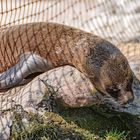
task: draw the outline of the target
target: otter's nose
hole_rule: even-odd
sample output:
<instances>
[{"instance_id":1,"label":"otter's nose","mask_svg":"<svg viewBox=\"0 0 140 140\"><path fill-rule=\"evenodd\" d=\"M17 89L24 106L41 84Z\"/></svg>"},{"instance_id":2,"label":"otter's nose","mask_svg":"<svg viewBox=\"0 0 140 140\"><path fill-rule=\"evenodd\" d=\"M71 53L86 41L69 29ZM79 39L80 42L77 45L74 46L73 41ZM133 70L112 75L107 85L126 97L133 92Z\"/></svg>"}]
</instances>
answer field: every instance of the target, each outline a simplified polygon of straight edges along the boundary
<instances>
[{"instance_id":1,"label":"otter's nose","mask_svg":"<svg viewBox=\"0 0 140 140\"><path fill-rule=\"evenodd\" d=\"M121 95L119 99L121 104L124 105L128 103L129 103L133 102L134 98L134 96L132 92L130 91L126 91L122 94Z\"/></svg>"}]
</instances>

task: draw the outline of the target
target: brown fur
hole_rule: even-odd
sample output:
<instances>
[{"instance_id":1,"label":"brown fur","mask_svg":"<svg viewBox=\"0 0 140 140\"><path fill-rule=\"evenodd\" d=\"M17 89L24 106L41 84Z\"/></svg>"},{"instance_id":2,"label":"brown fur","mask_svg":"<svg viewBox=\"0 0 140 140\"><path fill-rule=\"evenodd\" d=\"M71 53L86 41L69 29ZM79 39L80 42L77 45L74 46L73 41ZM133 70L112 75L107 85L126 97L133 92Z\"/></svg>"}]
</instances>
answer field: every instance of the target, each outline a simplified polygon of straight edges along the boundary
<instances>
[{"instance_id":1,"label":"brown fur","mask_svg":"<svg viewBox=\"0 0 140 140\"><path fill-rule=\"evenodd\" d=\"M119 93L118 97L113 96L112 93L108 93L113 97L123 103L127 102L133 98L133 94L131 90L131 83L129 91L127 88L128 83L132 76L132 73L127 61L127 60L122 54L115 46L99 37L72 27L67 26L54 23L30 23L30 24L15 26L0 30L1 34L0 35L0 65L1 63L0 71L1 73L7 70L18 62L21 55L27 52L32 52L48 60L52 64L51 69L60 66L67 65L71 65L75 67L80 71L84 73L89 77L91 81L99 91L100 91L104 94L108 94L106 88L114 85L119 87L122 92Z\"/></svg>"}]
</instances>

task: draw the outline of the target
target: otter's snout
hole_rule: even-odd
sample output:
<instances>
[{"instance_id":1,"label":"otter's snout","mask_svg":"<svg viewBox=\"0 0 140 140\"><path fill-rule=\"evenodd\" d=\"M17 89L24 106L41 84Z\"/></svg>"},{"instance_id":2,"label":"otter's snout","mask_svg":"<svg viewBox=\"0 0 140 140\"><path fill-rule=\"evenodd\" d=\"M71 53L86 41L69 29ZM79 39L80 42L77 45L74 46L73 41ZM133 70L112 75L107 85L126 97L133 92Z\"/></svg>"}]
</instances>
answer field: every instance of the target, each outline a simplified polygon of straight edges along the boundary
<instances>
[{"instance_id":1,"label":"otter's snout","mask_svg":"<svg viewBox=\"0 0 140 140\"><path fill-rule=\"evenodd\" d=\"M133 92L129 91L123 91L123 93L121 93L119 98L118 99L121 105L126 105L124 104L131 103L134 99L134 97Z\"/></svg>"}]
</instances>

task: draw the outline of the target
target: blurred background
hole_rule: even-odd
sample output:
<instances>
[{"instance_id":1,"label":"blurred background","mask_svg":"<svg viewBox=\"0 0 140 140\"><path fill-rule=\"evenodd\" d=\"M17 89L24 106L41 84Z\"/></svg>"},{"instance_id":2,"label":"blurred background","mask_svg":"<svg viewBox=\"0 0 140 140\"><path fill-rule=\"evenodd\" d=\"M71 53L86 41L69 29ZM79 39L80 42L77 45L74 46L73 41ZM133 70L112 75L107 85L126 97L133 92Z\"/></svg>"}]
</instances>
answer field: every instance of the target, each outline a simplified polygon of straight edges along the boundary
<instances>
[{"instance_id":1,"label":"blurred background","mask_svg":"<svg viewBox=\"0 0 140 140\"><path fill-rule=\"evenodd\" d=\"M140 32L140 0L67 0L69 1L63 0L18 0L20 1L14 0L0 0L0 27L2 27L19 24L41 21L51 21L65 24L69 25L91 32L104 38L116 44L121 42L125 42L136 39L139 40Z\"/></svg>"}]
</instances>

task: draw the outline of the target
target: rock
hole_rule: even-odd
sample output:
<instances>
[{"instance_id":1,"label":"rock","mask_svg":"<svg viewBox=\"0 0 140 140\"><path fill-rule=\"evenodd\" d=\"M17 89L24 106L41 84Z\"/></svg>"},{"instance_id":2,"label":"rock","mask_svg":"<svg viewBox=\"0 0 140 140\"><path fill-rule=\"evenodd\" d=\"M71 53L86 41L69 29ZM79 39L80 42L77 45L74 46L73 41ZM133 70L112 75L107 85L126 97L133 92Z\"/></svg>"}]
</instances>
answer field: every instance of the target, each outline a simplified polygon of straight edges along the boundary
<instances>
[{"instance_id":1,"label":"rock","mask_svg":"<svg viewBox=\"0 0 140 140\"><path fill-rule=\"evenodd\" d=\"M1 93L0 96L1 96L0 101L1 103L0 108L3 110L11 108L12 106L16 104L20 104L25 109L31 106L37 105L42 99L46 92L48 92L53 89L54 94L56 99L60 100L63 104L63 106L74 107L88 106L99 102L99 97L101 96L96 90L88 79L81 73L73 67L69 66L64 66L66 67L62 67L54 69L42 74L35 78L29 83L28 84L21 87L16 87L6 92Z\"/></svg>"},{"instance_id":2,"label":"rock","mask_svg":"<svg viewBox=\"0 0 140 140\"><path fill-rule=\"evenodd\" d=\"M26 85L20 87L16 87L0 94L0 115L1 113L0 120L0 127L1 137L5 138L10 136L10 129L12 125L13 115L14 115L13 110L14 108L18 111L17 107L20 106L24 109L24 111L35 113L40 113L40 114L45 112L44 109L38 109L40 104L44 99L49 101L48 97L49 93L53 94L55 100L59 101L62 107L67 108L65 107L70 107L75 108L73 107L89 106L98 103L102 102L101 101L100 97L102 97L95 89L88 79L81 73L77 70L74 68L70 66L64 66L66 67L62 67L54 69L42 74L35 78L30 82ZM45 105L41 106L44 107Z\"/></svg>"}]
</instances>

